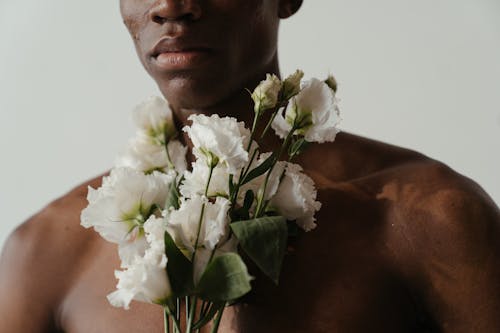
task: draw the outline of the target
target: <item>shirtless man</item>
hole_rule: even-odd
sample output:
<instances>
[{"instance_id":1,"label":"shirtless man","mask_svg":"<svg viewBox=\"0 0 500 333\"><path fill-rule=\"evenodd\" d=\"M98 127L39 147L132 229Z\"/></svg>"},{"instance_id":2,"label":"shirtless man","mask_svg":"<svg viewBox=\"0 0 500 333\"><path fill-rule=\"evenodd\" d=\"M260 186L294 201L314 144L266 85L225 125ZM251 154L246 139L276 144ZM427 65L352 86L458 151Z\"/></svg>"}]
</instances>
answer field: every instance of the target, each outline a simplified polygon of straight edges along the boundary
<instances>
[{"instance_id":1,"label":"shirtless man","mask_svg":"<svg viewBox=\"0 0 500 333\"><path fill-rule=\"evenodd\" d=\"M440 163L415 152L348 134L342 132L333 144L314 144L298 161L316 182L323 207L318 214L318 229L298 237L285 259L280 285L276 287L255 270L254 292L240 303L225 310L220 332L500 332L500 215L498 207L479 186ZM301 0L121 0L122 15L135 43L140 60L171 104L180 127L190 113L232 115L248 122L253 112L250 98L243 88L253 88L268 72L279 73L277 54L277 31L280 19L293 15L300 8ZM98 187L101 179L94 179L55 201L17 229L6 243L0 262L0 332L66 332L71 333L162 332L162 307L135 302L129 311L110 307L105 296L116 287L113 271L120 266L115 245L108 243L92 230L86 230L80 226L80 212L86 205L87 185ZM171 39L160 52L170 53L161 62L151 50L163 36ZM271 136L265 142L266 151L276 146Z\"/></svg>"}]
</instances>

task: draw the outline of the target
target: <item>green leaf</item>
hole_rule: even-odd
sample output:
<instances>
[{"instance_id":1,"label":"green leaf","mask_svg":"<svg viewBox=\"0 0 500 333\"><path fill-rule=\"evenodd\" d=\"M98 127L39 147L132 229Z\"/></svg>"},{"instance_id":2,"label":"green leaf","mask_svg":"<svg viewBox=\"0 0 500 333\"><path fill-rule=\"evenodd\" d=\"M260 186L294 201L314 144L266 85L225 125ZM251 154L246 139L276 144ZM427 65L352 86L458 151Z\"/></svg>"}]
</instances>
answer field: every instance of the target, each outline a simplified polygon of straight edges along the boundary
<instances>
[{"instance_id":1,"label":"green leaf","mask_svg":"<svg viewBox=\"0 0 500 333\"><path fill-rule=\"evenodd\" d=\"M251 190L247 190L247 193L246 191L245 196L243 206L247 211L250 210L251 207L254 200L254 192Z\"/></svg>"},{"instance_id":2,"label":"green leaf","mask_svg":"<svg viewBox=\"0 0 500 333\"><path fill-rule=\"evenodd\" d=\"M245 184L263 174L272 167L276 160L276 153L273 153L262 163L260 165L248 172L242 181L241 185Z\"/></svg>"},{"instance_id":3,"label":"green leaf","mask_svg":"<svg viewBox=\"0 0 500 333\"><path fill-rule=\"evenodd\" d=\"M178 188L178 184L174 181L172 181L169 187L169 191L168 191L165 203L165 208L167 212L168 212L171 207L174 209L178 209L180 204L179 203L180 194ZM179 185L182 182L183 178L179 181Z\"/></svg>"},{"instance_id":4,"label":"green leaf","mask_svg":"<svg viewBox=\"0 0 500 333\"><path fill-rule=\"evenodd\" d=\"M229 197L232 198L234 194L235 190L235 185L233 181L233 176L231 173L229 176L228 186L229 190Z\"/></svg>"},{"instance_id":5,"label":"green leaf","mask_svg":"<svg viewBox=\"0 0 500 333\"><path fill-rule=\"evenodd\" d=\"M248 209L245 208L245 207L241 207L237 209L232 211L231 214L231 220L234 221L247 220L250 218Z\"/></svg>"},{"instance_id":6,"label":"green leaf","mask_svg":"<svg viewBox=\"0 0 500 333\"><path fill-rule=\"evenodd\" d=\"M288 236L291 237L297 237L299 234L300 230L297 224L295 223L287 223L288 229Z\"/></svg>"},{"instance_id":7,"label":"green leaf","mask_svg":"<svg viewBox=\"0 0 500 333\"><path fill-rule=\"evenodd\" d=\"M300 139L293 143L289 148L289 156L293 157L298 155L304 151L307 147L309 144L309 142L304 139L306 138L300 138Z\"/></svg>"},{"instance_id":8,"label":"green leaf","mask_svg":"<svg viewBox=\"0 0 500 333\"><path fill-rule=\"evenodd\" d=\"M234 300L240 298L251 290L250 282L252 278L248 273L247 268L239 255L235 253L228 253L215 257L208 265L199 282L196 288L196 292L202 299L214 302L222 302Z\"/></svg>"},{"instance_id":9,"label":"green leaf","mask_svg":"<svg viewBox=\"0 0 500 333\"><path fill-rule=\"evenodd\" d=\"M246 254L252 259L261 270L277 284L278 284L281 267L286 249L288 233L286 219L281 216L264 217L245 221L234 222L230 224L232 230L240 242L241 247Z\"/></svg>"},{"instance_id":10,"label":"green leaf","mask_svg":"<svg viewBox=\"0 0 500 333\"><path fill-rule=\"evenodd\" d=\"M187 296L193 288L193 267L191 261L188 260L176 245L173 239L169 233L165 230L165 253L168 259L167 266L167 271L173 293L177 297Z\"/></svg>"}]
</instances>

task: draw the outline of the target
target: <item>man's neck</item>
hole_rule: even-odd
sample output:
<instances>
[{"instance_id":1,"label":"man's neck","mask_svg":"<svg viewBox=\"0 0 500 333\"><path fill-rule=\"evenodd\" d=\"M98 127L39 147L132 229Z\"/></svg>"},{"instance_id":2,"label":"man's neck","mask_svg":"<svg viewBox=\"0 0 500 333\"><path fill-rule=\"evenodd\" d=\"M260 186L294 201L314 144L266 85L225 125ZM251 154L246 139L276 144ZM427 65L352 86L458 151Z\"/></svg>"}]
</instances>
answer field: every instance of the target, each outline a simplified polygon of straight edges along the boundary
<instances>
[{"instance_id":1,"label":"man's neck","mask_svg":"<svg viewBox=\"0 0 500 333\"><path fill-rule=\"evenodd\" d=\"M186 133L182 132L182 128L187 125L190 125L189 116L193 114L204 114L208 116L213 114L217 114L222 117L228 116L237 118L239 121L243 121L246 127L251 129L255 114L253 101L249 92L244 89L240 89L233 93L223 100L214 105L200 109L195 109L179 108L173 110L176 126L180 133L179 139L188 146L190 153L192 145ZM281 143L274 133L272 129L268 131L265 137L260 140L260 136L270 118L270 112L263 114L258 123L255 139L259 140L259 145L262 151L273 151L279 148ZM279 68L276 63L270 70L255 76L248 80L244 86L255 88L265 77L265 73L272 73L280 76Z\"/></svg>"}]
</instances>

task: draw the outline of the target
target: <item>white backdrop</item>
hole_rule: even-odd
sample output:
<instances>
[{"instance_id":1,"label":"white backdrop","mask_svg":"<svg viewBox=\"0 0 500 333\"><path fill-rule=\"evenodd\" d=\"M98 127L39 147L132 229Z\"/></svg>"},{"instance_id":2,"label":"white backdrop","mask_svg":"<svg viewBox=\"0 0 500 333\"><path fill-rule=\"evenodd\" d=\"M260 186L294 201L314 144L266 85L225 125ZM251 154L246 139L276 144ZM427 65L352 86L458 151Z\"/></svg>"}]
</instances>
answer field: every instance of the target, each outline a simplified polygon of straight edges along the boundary
<instances>
[{"instance_id":1,"label":"white backdrop","mask_svg":"<svg viewBox=\"0 0 500 333\"><path fill-rule=\"evenodd\" d=\"M417 150L443 161L458 171L476 180L499 204L500 191L500 1L494 0L307 0L297 16L283 22L281 29L280 54L283 75L300 66L310 76L322 77L331 70L340 82L344 130ZM115 155L133 132L130 120L130 110L145 97L158 92L140 66L119 14L118 1L32 0L0 0L0 147L1 155L0 192L0 246L12 229L49 202L85 180L110 168Z\"/></svg>"}]
</instances>

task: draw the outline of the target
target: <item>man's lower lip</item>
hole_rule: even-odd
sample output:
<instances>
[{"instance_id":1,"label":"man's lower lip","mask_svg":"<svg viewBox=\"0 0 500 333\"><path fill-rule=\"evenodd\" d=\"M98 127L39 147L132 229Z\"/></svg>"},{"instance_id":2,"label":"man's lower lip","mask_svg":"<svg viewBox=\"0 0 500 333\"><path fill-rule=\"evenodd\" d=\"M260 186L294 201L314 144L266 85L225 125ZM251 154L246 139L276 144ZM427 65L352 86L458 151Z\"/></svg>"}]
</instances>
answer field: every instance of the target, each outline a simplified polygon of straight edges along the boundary
<instances>
[{"instance_id":1,"label":"man's lower lip","mask_svg":"<svg viewBox=\"0 0 500 333\"><path fill-rule=\"evenodd\" d=\"M192 67L200 64L207 59L210 53L207 51L183 51L181 52L172 52L162 53L157 56L153 58L156 66L163 69L182 69Z\"/></svg>"}]
</instances>

